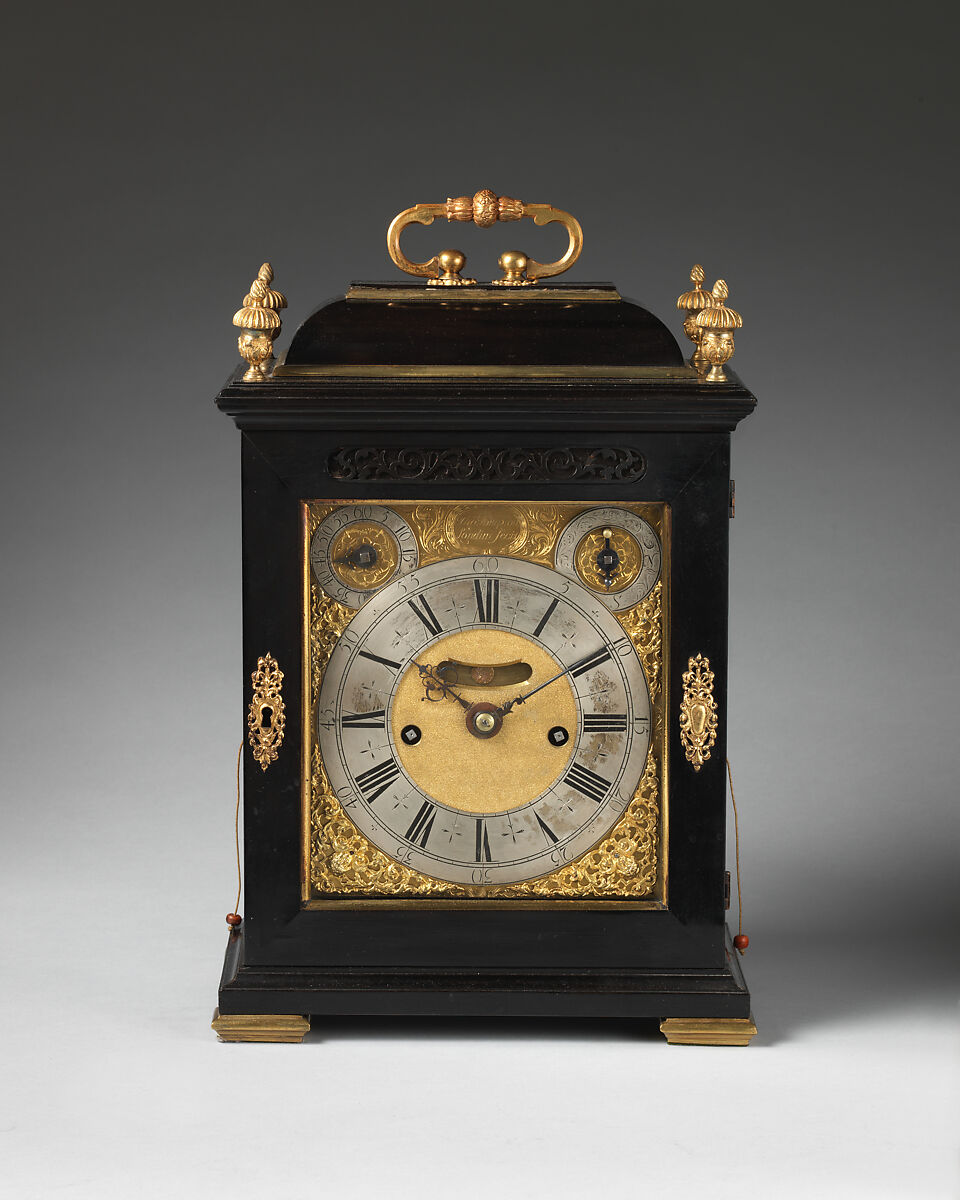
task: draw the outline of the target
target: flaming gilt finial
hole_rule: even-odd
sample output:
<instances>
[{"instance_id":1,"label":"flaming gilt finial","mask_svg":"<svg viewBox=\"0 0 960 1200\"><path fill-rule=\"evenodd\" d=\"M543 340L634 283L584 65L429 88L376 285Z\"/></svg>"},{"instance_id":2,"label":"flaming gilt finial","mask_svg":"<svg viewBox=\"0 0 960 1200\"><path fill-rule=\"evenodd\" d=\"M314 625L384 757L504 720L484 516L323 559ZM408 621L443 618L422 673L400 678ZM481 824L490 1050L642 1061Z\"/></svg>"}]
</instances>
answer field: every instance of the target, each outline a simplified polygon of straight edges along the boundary
<instances>
[{"instance_id":1,"label":"flaming gilt finial","mask_svg":"<svg viewBox=\"0 0 960 1200\"><path fill-rule=\"evenodd\" d=\"M712 365L706 376L707 382L725 382L727 378L722 366L732 358L735 349L734 330L741 328L743 323L741 315L724 304L730 292L724 279L718 279L712 288L713 304L697 315L696 322L701 334L700 347L704 360Z\"/></svg>"},{"instance_id":2,"label":"flaming gilt finial","mask_svg":"<svg viewBox=\"0 0 960 1200\"><path fill-rule=\"evenodd\" d=\"M281 322L277 312L266 302L270 290L266 281L258 275L251 285L249 293L244 297L243 306L234 314L233 324L241 330L238 342L239 354L250 365L243 377L244 382L261 382L266 378L261 365L272 357L273 339L280 330Z\"/></svg>"},{"instance_id":3,"label":"flaming gilt finial","mask_svg":"<svg viewBox=\"0 0 960 1200\"><path fill-rule=\"evenodd\" d=\"M272 266L268 261L261 265L256 278L264 285L264 291L261 301L264 307L268 308L279 314L280 310L287 308L287 299L283 293L270 287L274 277L274 272ZM281 330L281 324L279 320L277 325L271 332L271 336L274 343ZM271 347L271 353L265 361L266 366L272 363L275 358ZM244 305L253 300L252 287L251 293L244 297Z\"/></svg>"},{"instance_id":4,"label":"flaming gilt finial","mask_svg":"<svg viewBox=\"0 0 960 1200\"><path fill-rule=\"evenodd\" d=\"M701 286L705 277L704 268L699 264L695 264L690 271L690 279L694 287L680 295L677 300L677 308L686 314L683 321L684 332L694 345L694 351L689 362L700 372L707 369L700 350L701 332L697 324L697 317L700 312L714 303L714 297Z\"/></svg>"}]
</instances>

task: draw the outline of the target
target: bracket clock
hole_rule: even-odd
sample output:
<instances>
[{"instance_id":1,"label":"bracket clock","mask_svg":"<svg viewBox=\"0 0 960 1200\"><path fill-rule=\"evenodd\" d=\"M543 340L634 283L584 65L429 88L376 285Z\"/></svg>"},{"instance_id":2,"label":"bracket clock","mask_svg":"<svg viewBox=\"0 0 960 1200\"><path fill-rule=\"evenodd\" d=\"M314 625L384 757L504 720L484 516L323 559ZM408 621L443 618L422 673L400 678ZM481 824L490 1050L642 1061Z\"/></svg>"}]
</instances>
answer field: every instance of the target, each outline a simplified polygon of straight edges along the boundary
<instances>
[{"instance_id":1,"label":"bracket clock","mask_svg":"<svg viewBox=\"0 0 960 1200\"><path fill-rule=\"evenodd\" d=\"M747 1044L754 1033L748 992L725 923L725 718L730 434L756 400L725 367L740 323L721 280L708 292L699 266L678 303L693 352L688 362L664 323L609 285L552 283L581 253L582 229L568 212L485 192L408 209L390 224L387 250L408 281L356 285L303 321L284 356L272 355L285 301L265 263L234 319L244 360L216 398L242 434L245 912L233 914L214 1027L223 1041L295 1041L326 1014L655 1018L669 1042ZM438 219L499 229L507 221L559 222L569 235L567 253L551 264L506 250L491 284L466 278L464 254L448 249L421 263L408 260L399 246L404 228Z\"/></svg>"}]
</instances>

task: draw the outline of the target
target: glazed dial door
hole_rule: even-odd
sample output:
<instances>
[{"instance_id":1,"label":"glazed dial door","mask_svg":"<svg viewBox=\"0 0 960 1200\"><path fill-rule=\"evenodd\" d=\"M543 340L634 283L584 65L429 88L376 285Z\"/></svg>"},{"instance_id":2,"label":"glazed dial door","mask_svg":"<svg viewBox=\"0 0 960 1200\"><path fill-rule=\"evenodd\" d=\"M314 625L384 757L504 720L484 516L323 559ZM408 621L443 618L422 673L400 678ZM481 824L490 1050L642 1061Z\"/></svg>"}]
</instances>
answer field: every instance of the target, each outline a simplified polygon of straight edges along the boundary
<instances>
[{"instance_id":1,"label":"glazed dial door","mask_svg":"<svg viewBox=\"0 0 960 1200\"><path fill-rule=\"evenodd\" d=\"M599 597L549 568L510 558L482 557L440 561L392 581L367 602L342 635L324 674L317 716L320 749L332 788L353 822L376 846L399 862L440 880L473 885L515 883L548 874L579 857L609 833L632 799L645 765L650 738L650 701L641 665L622 627Z\"/></svg>"}]
</instances>

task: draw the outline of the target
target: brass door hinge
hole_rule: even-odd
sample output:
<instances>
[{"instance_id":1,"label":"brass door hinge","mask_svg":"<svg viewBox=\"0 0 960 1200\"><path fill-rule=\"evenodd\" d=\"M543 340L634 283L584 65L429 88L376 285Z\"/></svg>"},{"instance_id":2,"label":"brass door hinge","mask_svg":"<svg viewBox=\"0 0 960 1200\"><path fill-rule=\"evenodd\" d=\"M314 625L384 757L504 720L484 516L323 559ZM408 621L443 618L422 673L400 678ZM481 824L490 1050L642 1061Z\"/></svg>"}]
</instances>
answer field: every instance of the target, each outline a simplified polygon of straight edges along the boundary
<instances>
[{"instance_id":1,"label":"brass door hinge","mask_svg":"<svg viewBox=\"0 0 960 1200\"><path fill-rule=\"evenodd\" d=\"M729 910L731 905L731 875L728 869L724 874L724 906L725 910Z\"/></svg>"},{"instance_id":2,"label":"brass door hinge","mask_svg":"<svg viewBox=\"0 0 960 1200\"><path fill-rule=\"evenodd\" d=\"M728 505L728 515L730 519L735 519L735 480L731 478L729 482Z\"/></svg>"}]
</instances>

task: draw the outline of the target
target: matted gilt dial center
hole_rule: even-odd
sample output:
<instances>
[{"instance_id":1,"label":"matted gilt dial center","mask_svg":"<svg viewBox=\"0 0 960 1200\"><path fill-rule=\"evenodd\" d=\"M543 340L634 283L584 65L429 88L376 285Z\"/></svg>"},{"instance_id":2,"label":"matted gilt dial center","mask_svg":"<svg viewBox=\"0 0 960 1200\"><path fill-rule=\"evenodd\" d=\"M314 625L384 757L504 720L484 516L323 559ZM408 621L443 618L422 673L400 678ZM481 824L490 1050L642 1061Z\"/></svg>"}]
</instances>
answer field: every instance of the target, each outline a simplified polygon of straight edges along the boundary
<instances>
[{"instance_id":1,"label":"matted gilt dial center","mask_svg":"<svg viewBox=\"0 0 960 1200\"><path fill-rule=\"evenodd\" d=\"M489 813L506 811L530 802L555 783L569 765L573 747L556 747L544 754L548 730L556 726L577 728L577 708L570 680L561 677L537 695L529 705L517 706L501 717L499 707L556 675L564 665L534 641L503 630L471 629L442 638L417 660L420 665L485 664L478 683L469 669L459 671L451 695L428 701L422 672L412 664L398 683L391 713L391 724L399 760L412 781L427 795L445 798L447 802L467 812ZM412 723L421 729L421 739L413 746L403 739L401 730ZM530 671L529 678L518 684L513 680L518 662ZM504 672L507 683L496 685L497 668L510 668Z\"/></svg>"}]
</instances>

